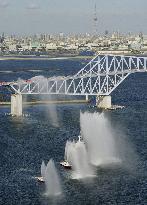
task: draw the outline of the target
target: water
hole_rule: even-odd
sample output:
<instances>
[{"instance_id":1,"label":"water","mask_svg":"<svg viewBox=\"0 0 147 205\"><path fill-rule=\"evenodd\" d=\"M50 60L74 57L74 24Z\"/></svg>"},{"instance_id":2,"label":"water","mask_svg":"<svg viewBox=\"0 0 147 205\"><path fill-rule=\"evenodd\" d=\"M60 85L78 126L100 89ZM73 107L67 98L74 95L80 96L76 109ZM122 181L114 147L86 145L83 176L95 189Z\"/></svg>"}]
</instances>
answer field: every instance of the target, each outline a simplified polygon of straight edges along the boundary
<instances>
[{"instance_id":1,"label":"water","mask_svg":"<svg viewBox=\"0 0 147 205\"><path fill-rule=\"evenodd\" d=\"M26 205L34 204L37 205L44 204L42 205L50 204L71 205L78 204L78 205L113 204L146 205L147 181L147 175L146 173L147 167L147 97L146 93L147 87L147 73L139 73L137 74L131 74L118 88L112 95L112 99L114 104L126 105L125 109L113 111L106 111L105 115L110 126L115 132L115 138L119 137L125 141L133 151L129 151L125 157L136 154L136 169L127 170L125 166L98 166L96 173L96 177L88 184L78 180L74 180L70 177L72 173L63 169L58 163L63 160L66 141L76 139L80 132L80 110L85 111L89 110L88 105L80 104L76 104L56 105L57 114L59 126L53 124L49 114L47 105L25 106L23 111L26 115L20 118L14 118L4 114L10 111L9 106L0 107L0 197L0 204L11 205L21 204ZM71 74L80 69L86 61L58 60L46 61L34 60L16 61L0 61L0 71L13 71L10 73L0 73L0 81L5 80L14 80L19 77L24 79L34 77L36 73L29 70L43 70L38 74L46 76ZM61 177L61 181L63 188L64 198L53 202L44 196L45 190L44 184L38 183L35 177L40 175L40 165L43 159L47 163L50 158L54 159L55 165Z\"/></svg>"},{"instance_id":2,"label":"water","mask_svg":"<svg viewBox=\"0 0 147 205\"><path fill-rule=\"evenodd\" d=\"M115 139L114 134L110 127L109 122L105 116L104 117L104 113L98 114L100 113L90 113L86 112L84 113L80 113L80 122L82 135L86 143L88 148L88 152L90 159L91 163L97 166L99 165L113 163L121 162L121 160L119 157L119 148L117 143L115 142L119 139Z\"/></svg>"},{"instance_id":3,"label":"water","mask_svg":"<svg viewBox=\"0 0 147 205\"><path fill-rule=\"evenodd\" d=\"M45 172L45 177L44 175L46 189L45 194L46 196L51 197L57 196L62 194L62 190L61 188L59 176L58 177L57 171L55 167L54 161L51 159L50 159L47 165Z\"/></svg>"},{"instance_id":4,"label":"water","mask_svg":"<svg viewBox=\"0 0 147 205\"><path fill-rule=\"evenodd\" d=\"M42 161L41 168L41 175L43 178L44 180L45 178L45 176L46 166L44 161Z\"/></svg>"},{"instance_id":5,"label":"water","mask_svg":"<svg viewBox=\"0 0 147 205\"><path fill-rule=\"evenodd\" d=\"M55 126L59 127L58 117L57 114L56 107L53 103L52 106L47 106L46 108L46 112L47 114L50 118L52 125ZM42 87L41 91L42 93L46 93L48 88L47 88L46 84L47 86L47 78L46 78L43 76L36 76L31 78L32 81L37 83L38 81L40 85L40 87ZM52 95L44 95L40 94L39 96L38 94L38 98L43 101L45 100L49 100L49 101L53 100L52 97L53 99ZM35 90L34 91L35 93Z\"/></svg>"},{"instance_id":6,"label":"water","mask_svg":"<svg viewBox=\"0 0 147 205\"><path fill-rule=\"evenodd\" d=\"M75 179L83 179L85 178L94 176L94 169L93 171L91 164L90 166L88 155L85 144L84 142L80 141L74 142L76 141L67 141L65 149L65 159L67 159L67 160L72 167L72 178Z\"/></svg>"}]
</instances>

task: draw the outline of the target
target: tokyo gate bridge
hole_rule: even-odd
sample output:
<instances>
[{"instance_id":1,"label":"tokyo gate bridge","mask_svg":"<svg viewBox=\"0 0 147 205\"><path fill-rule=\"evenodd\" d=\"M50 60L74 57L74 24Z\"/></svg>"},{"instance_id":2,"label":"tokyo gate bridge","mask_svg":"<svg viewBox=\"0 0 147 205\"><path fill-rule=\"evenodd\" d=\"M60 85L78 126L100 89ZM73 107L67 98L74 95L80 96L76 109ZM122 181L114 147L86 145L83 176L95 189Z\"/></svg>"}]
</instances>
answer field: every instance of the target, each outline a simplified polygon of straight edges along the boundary
<instances>
[{"instance_id":1,"label":"tokyo gate bridge","mask_svg":"<svg viewBox=\"0 0 147 205\"><path fill-rule=\"evenodd\" d=\"M41 77L36 77L26 80L20 80L13 82L0 82L0 86L8 86L16 93L11 98L11 113L15 115L20 108L19 115L21 115L22 111L22 95L44 94L49 95L47 94L66 95L75 95L86 96L86 99L88 99L88 96L96 96L97 100L97 106L107 108L111 107L111 94L131 73L142 72L147 72L147 57L130 56L116 55L97 55L84 67L77 73L71 76L55 76L47 78Z\"/></svg>"}]
</instances>

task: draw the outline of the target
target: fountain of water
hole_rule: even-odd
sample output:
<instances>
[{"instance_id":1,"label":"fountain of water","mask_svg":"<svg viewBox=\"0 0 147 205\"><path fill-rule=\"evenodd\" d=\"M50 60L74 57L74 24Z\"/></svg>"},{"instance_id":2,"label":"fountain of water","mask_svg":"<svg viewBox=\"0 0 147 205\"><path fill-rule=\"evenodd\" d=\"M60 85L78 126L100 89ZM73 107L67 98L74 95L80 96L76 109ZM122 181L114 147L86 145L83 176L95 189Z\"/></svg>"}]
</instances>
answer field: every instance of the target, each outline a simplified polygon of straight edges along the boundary
<instances>
[{"instance_id":1,"label":"fountain of water","mask_svg":"<svg viewBox=\"0 0 147 205\"><path fill-rule=\"evenodd\" d=\"M44 161L42 161L41 168L41 175L43 178L44 180L45 178L45 176L46 166Z\"/></svg>"},{"instance_id":2,"label":"fountain of water","mask_svg":"<svg viewBox=\"0 0 147 205\"><path fill-rule=\"evenodd\" d=\"M59 176L58 177L57 171L55 167L54 161L51 159L50 159L47 165L45 172L45 179L46 191L45 195L48 196L50 196L51 197L60 195L62 193L62 189L61 188Z\"/></svg>"},{"instance_id":3,"label":"fountain of water","mask_svg":"<svg viewBox=\"0 0 147 205\"><path fill-rule=\"evenodd\" d=\"M116 144L116 141L114 137L112 129L108 121L104 115L104 113L98 114L100 113L90 113L86 112L84 113L80 113L80 121L81 129L84 140L86 143L88 151L88 155L91 163L97 166L98 165L114 163L120 163L121 161L117 148Z\"/></svg>"},{"instance_id":4,"label":"fountain of water","mask_svg":"<svg viewBox=\"0 0 147 205\"><path fill-rule=\"evenodd\" d=\"M53 99L52 100L52 95L48 94L49 95L42 95L42 93L46 93L48 91L49 87L47 87L48 83L47 82L47 78L46 78L43 76L34 76L36 77L32 77L31 80L33 82L34 82L38 83L38 81L41 88L40 94L39 97L41 100L42 101L50 101L50 103ZM51 124L56 127L59 127L59 122L57 112L57 108L55 104L53 102L52 104L48 104L47 106L47 103L45 107L46 111L46 117L50 119Z\"/></svg>"},{"instance_id":5,"label":"fountain of water","mask_svg":"<svg viewBox=\"0 0 147 205\"><path fill-rule=\"evenodd\" d=\"M79 140L80 141L74 142L76 141L67 141L65 148L65 159L71 164L73 172L72 174L72 178L77 179L81 179L94 176L94 171L92 167L89 163L87 152L84 142Z\"/></svg>"}]
</instances>

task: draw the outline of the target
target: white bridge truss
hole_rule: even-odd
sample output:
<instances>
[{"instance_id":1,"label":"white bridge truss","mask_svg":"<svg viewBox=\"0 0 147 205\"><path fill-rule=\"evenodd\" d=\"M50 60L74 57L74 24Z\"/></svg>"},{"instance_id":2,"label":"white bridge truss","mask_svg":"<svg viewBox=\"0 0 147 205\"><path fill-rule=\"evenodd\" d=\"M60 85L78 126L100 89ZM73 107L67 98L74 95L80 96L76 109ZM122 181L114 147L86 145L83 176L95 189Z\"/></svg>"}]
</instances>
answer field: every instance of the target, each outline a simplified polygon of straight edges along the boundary
<instances>
[{"instance_id":1,"label":"white bridge truss","mask_svg":"<svg viewBox=\"0 0 147 205\"><path fill-rule=\"evenodd\" d=\"M147 72L147 57L124 56L102 55L98 55L91 60L88 64L77 73L72 76L60 76L47 78L41 77L35 77L29 80L22 80L15 82L8 83L9 85L16 93L23 94L52 94L75 95L110 95L113 90L128 77L129 74L137 72Z\"/></svg>"}]
</instances>

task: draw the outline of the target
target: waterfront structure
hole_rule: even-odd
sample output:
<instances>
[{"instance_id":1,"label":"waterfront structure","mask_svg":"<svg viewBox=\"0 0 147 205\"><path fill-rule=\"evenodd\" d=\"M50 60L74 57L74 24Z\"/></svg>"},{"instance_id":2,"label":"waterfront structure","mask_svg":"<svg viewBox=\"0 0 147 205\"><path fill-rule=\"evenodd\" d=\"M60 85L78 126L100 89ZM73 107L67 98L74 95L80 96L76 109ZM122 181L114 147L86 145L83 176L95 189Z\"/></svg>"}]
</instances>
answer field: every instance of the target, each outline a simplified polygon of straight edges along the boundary
<instances>
[{"instance_id":1,"label":"waterfront structure","mask_svg":"<svg viewBox=\"0 0 147 205\"><path fill-rule=\"evenodd\" d=\"M72 76L61 76L46 78L35 77L28 80L19 80L16 82L4 82L0 84L2 86L9 86L15 93L11 99L11 110L13 115L22 115L22 99L21 95L44 94L66 95L85 96L87 101L88 96L96 96L97 101L97 106L103 108L111 108L111 94L131 73L140 72L147 72L147 57L124 56L114 55L98 55L92 59L89 63L76 74Z\"/></svg>"}]
</instances>

